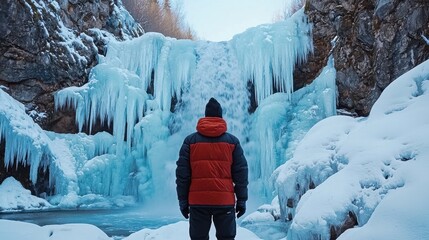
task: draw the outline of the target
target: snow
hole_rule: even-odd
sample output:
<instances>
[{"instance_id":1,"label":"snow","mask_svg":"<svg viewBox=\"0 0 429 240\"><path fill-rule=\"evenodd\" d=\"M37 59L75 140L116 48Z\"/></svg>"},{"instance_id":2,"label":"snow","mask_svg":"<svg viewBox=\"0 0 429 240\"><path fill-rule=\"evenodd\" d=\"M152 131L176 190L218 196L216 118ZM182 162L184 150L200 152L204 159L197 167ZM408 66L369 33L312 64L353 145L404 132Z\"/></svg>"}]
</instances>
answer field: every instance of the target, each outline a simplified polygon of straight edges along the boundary
<instances>
[{"instance_id":1,"label":"snow","mask_svg":"<svg viewBox=\"0 0 429 240\"><path fill-rule=\"evenodd\" d=\"M37 112L36 110L32 110L28 113L29 115L29 116L33 118L34 119L36 120L34 121L39 121L46 118L47 116L48 115L44 112Z\"/></svg>"},{"instance_id":2,"label":"snow","mask_svg":"<svg viewBox=\"0 0 429 240\"><path fill-rule=\"evenodd\" d=\"M0 220L0 235L2 236L2 240L26 240L30 239L35 240L73 240L77 239L86 240L112 240L101 229L89 224L74 224L52 225L39 226L34 224L7 220ZM143 229L122 239L124 240L167 240L188 239L189 223L186 221L181 221L176 223L167 225L156 229ZM260 239L255 234L244 228L237 226L237 240L256 240ZM213 225L210 230L210 239L215 239L215 229Z\"/></svg>"},{"instance_id":3,"label":"snow","mask_svg":"<svg viewBox=\"0 0 429 240\"><path fill-rule=\"evenodd\" d=\"M86 240L112 240L106 234L96 227L92 225L86 224L75 224L53 225L48 225L41 227L37 225L31 223L27 223L7 220L0 220L0 234L3 240L26 240L30 239L35 240L73 240L77 239Z\"/></svg>"},{"instance_id":4,"label":"snow","mask_svg":"<svg viewBox=\"0 0 429 240\"><path fill-rule=\"evenodd\" d=\"M44 199L36 197L31 194L30 190L25 189L19 182L12 177L8 177L10 178L5 179L0 186L0 212L4 211L23 210L32 210L48 208L52 207L50 203L49 203Z\"/></svg>"},{"instance_id":5,"label":"snow","mask_svg":"<svg viewBox=\"0 0 429 240\"><path fill-rule=\"evenodd\" d=\"M132 234L128 237L123 240L168 240L185 239L189 239L189 223L185 221L181 221L176 223L165 226L158 229L144 229L136 233ZM236 239L238 240L242 239L249 240L255 240L260 239L255 234L244 228L237 226L237 234ZM215 234L215 229L212 224L209 235L210 239L216 239Z\"/></svg>"},{"instance_id":6,"label":"snow","mask_svg":"<svg viewBox=\"0 0 429 240\"><path fill-rule=\"evenodd\" d=\"M427 44L429 45L429 40L426 36L422 34L421 36L422 38L426 43Z\"/></svg>"},{"instance_id":7,"label":"snow","mask_svg":"<svg viewBox=\"0 0 429 240\"><path fill-rule=\"evenodd\" d=\"M425 114L429 100L429 60L400 77L387 87L374 105L369 116L365 118L353 118L345 116L337 116L326 118L315 125L306 135L297 147L292 159L277 169L273 175L275 180L283 219L293 218L287 235L288 240L316 237L320 239L330 239L330 226L340 228L350 211L356 216L358 224L355 228L346 231L339 239L423 239L429 237L427 216L429 216L429 209L423 200L429 196L429 192L425 186L429 179L423 170L428 168L429 146L426 137L429 133L429 115Z\"/></svg>"},{"instance_id":8,"label":"snow","mask_svg":"<svg viewBox=\"0 0 429 240\"><path fill-rule=\"evenodd\" d=\"M288 225L282 221L277 221L280 216L280 211L277 197L269 204L265 204L259 207L257 211L253 212L248 215L241 221L240 226L244 227L249 230L255 233L262 239L285 239L287 231Z\"/></svg>"}]
</instances>

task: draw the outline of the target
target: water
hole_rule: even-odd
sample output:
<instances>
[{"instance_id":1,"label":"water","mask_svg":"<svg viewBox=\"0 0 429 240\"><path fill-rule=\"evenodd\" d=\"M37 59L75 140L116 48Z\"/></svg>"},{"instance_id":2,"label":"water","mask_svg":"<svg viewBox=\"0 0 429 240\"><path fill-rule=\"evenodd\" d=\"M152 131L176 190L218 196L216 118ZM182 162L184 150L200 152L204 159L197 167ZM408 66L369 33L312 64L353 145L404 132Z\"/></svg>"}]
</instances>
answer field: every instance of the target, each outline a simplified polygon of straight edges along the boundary
<instances>
[{"instance_id":1,"label":"water","mask_svg":"<svg viewBox=\"0 0 429 240\"><path fill-rule=\"evenodd\" d=\"M39 225L39 226L50 225L74 223L84 223L94 225L104 231L109 237L113 237L115 239L121 239L133 233L145 228L149 228L154 229L159 227L177 222L183 219L178 216L167 216L147 214L138 208L130 208L126 209L113 209L91 210L58 210L34 212L2 213L0 213L0 219L4 219L27 222Z\"/></svg>"}]
</instances>

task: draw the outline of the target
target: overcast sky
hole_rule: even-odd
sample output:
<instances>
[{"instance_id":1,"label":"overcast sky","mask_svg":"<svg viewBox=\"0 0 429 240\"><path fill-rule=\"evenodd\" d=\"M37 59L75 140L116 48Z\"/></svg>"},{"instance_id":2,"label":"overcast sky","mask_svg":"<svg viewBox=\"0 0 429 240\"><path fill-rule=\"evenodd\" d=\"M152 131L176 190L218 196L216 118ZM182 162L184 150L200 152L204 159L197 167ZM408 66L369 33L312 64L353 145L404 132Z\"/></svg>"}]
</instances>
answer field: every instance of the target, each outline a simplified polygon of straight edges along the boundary
<instances>
[{"instance_id":1,"label":"overcast sky","mask_svg":"<svg viewBox=\"0 0 429 240\"><path fill-rule=\"evenodd\" d=\"M180 2L182 2L182 9L189 25L196 33L199 39L213 41L222 41L230 40L235 34L243 32L248 28L267 23L271 23L275 15L283 8L285 0L175 0Z\"/></svg>"}]
</instances>

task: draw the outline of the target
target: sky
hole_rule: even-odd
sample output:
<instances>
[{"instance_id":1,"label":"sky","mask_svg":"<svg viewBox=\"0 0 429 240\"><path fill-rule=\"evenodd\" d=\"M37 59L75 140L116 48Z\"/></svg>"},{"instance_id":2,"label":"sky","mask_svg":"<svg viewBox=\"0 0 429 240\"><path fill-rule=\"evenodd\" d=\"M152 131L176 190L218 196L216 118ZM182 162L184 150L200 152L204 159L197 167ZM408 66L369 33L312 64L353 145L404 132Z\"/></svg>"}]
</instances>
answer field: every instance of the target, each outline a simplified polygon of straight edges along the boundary
<instances>
[{"instance_id":1,"label":"sky","mask_svg":"<svg viewBox=\"0 0 429 240\"><path fill-rule=\"evenodd\" d=\"M217 41L229 41L235 34L243 32L248 28L271 22L273 21L274 17L283 7L286 0L199 0L175 0L178 2L182 2L182 9L189 26L195 31L198 38L202 40Z\"/></svg>"}]
</instances>

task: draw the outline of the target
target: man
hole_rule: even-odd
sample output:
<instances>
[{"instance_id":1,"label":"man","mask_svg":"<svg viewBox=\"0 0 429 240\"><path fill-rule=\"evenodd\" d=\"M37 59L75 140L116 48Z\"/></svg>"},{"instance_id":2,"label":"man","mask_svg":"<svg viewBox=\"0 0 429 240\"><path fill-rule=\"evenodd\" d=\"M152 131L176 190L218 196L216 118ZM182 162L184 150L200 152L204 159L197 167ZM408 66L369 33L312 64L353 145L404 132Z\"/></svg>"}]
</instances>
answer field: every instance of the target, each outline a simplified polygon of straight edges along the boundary
<instances>
[{"instance_id":1,"label":"man","mask_svg":"<svg viewBox=\"0 0 429 240\"><path fill-rule=\"evenodd\" d=\"M222 107L216 99L211 98L206 106L204 118L199 119L196 132L186 137L180 151L177 163L176 175L177 193L181 212L186 219L190 218L189 222L190 226L189 232L192 240L209 240L209 230L213 219L216 230L216 236L218 240L234 240L236 233L235 211L238 218L244 214L246 210L248 175L247 161L244 156L243 151L238 139L227 131L227 125L222 116Z\"/></svg>"}]
</instances>

